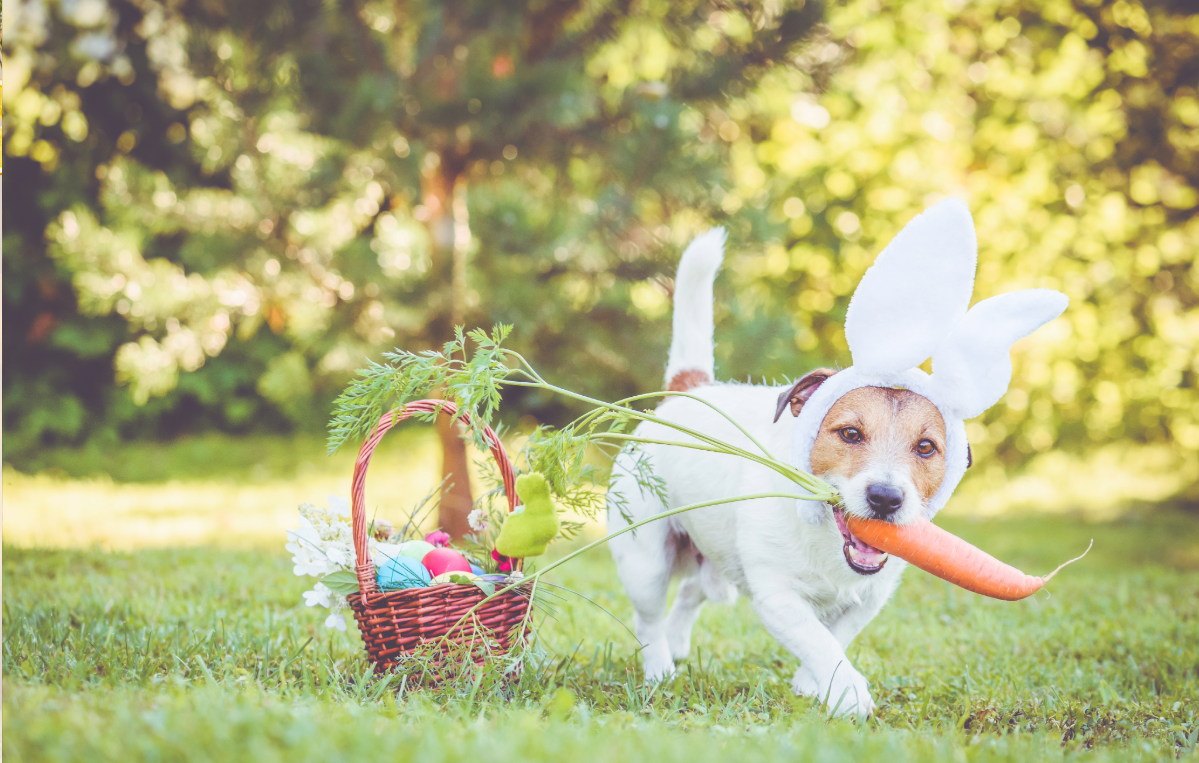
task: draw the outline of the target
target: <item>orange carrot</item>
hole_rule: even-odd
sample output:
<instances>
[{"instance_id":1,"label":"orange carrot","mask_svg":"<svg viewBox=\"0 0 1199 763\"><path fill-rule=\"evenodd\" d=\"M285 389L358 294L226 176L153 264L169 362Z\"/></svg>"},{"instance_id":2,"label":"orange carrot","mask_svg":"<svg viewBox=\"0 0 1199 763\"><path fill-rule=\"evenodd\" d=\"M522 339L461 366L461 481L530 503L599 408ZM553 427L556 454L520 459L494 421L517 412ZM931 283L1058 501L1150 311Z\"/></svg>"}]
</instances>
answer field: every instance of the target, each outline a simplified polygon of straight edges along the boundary
<instances>
[{"instance_id":1,"label":"orange carrot","mask_svg":"<svg viewBox=\"0 0 1199 763\"><path fill-rule=\"evenodd\" d=\"M1002 562L954 535L921 518L902 527L886 521L862 519L846 514L847 525L851 533L859 539L887 553L892 554L935 576L970 591L1001 600L1013 601L1025 598L1039 590L1062 568L1086 555L1091 546L1080 556L1064 563L1044 577L1030 576Z\"/></svg>"}]
</instances>

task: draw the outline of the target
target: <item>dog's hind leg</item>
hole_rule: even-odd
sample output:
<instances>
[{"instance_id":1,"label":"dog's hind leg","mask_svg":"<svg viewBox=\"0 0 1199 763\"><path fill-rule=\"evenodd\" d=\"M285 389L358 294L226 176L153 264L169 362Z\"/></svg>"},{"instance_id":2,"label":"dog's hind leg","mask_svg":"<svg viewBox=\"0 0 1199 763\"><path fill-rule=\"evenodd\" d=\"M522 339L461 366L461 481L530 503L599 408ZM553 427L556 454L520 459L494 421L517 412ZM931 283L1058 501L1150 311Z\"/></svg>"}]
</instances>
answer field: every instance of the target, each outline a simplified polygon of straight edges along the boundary
<instances>
[{"instance_id":1,"label":"dog's hind leg","mask_svg":"<svg viewBox=\"0 0 1199 763\"><path fill-rule=\"evenodd\" d=\"M675 544L667 519L652 523L612 539L609 544L620 578L634 609L634 631L641 645L646 681L653 682L669 677L675 671L667 636L666 602L675 555ZM652 497L642 498L636 482L630 477L618 476L609 494L621 488L627 500L625 511L635 519L652 515L660 504ZM615 530L628 524L622 513L610 502L608 514L609 530Z\"/></svg>"},{"instance_id":2,"label":"dog's hind leg","mask_svg":"<svg viewBox=\"0 0 1199 763\"><path fill-rule=\"evenodd\" d=\"M692 628L700 613L706 598L699 575L699 570L697 567L693 573L684 578L680 584L666 622L666 635L671 655L674 660L684 660L689 654Z\"/></svg>"},{"instance_id":3,"label":"dog's hind leg","mask_svg":"<svg viewBox=\"0 0 1199 763\"><path fill-rule=\"evenodd\" d=\"M689 655L691 632L705 602L710 601L717 604L731 604L737 600L737 589L723 578L711 561L704 558L688 541L685 548L679 551L680 556L688 556L686 565L676 562L676 574L681 572L683 576L667 619L667 638L673 658L680 661Z\"/></svg>"},{"instance_id":4,"label":"dog's hind leg","mask_svg":"<svg viewBox=\"0 0 1199 763\"><path fill-rule=\"evenodd\" d=\"M668 677L675 671L667 636L666 602L671 575L671 546L664 521L638 529L636 538L630 533L612 540L613 554L617 561L618 573L634 608L634 630L641 645L646 680L652 682ZM628 539L618 549L616 541Z\"/></svg>"}]
</instances>

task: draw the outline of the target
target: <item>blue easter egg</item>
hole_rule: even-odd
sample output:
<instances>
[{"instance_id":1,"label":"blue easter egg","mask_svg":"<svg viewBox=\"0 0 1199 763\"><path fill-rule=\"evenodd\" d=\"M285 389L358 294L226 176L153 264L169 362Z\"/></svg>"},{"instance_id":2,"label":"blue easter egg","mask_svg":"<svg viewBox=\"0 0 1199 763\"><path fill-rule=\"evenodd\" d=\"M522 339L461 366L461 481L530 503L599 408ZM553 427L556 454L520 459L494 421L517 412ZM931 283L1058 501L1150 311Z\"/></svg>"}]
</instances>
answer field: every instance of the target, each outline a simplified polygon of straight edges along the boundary
<instances>
[{"instance_id":1,"label":"blue easter egg","mask_svg":"<svg viewBox=\"0 0 1199 763\"><path fill-rule=\"evenodd\" d=\"M380 590L386 591L422 587L429 585L432 581L432 577L429 571L420 561L404 556L401 556L384 560L377 572L377 583Z\"/></svg>"},{"instance_id":2,"label":"blue easter egg","mask_svg":"<svg viewBox=\"0 0 1199 763\"><path fill-rule=\"evenodd\" d=\"M476 564L468 561L469 565L470 563L471 572L477 575L481 575L485 574L483 569Z\"/></svg>"}]
</instances>

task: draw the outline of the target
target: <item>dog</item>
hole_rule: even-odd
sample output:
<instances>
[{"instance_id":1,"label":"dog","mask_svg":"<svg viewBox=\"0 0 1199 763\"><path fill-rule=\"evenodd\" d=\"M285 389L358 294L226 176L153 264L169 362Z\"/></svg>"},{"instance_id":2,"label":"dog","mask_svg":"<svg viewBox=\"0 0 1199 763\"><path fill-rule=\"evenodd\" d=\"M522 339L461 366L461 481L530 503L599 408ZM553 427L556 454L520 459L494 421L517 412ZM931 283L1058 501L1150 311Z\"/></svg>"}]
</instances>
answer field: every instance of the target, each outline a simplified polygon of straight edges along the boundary
<instances>
[{"instance_id":1,"label":"dog","mask_svg":"<svg viewBox=\"0 0 1199 763\"><path fill-rule=\"evenodd\" d=\"M793 498L763 498L701 508L660 520L612 539L610 546L622 584L632 603L647 683L668 679L689 652L691 630L705 602L732 603L740 595L748 595L762 624L800 663L790 684L797 695L819 698L835 715L864 717L876 709L867 679L850 663L845 650L894 593L906 565L854 537L846 527L845 514L903 523L923 514L946 478L946 423L936 405L911 390L865 386L841 396L823 419L810 452L811 471L835 487L844 501L840 508L817 504L817 525L802 517ZM794 422L811 396L837 371L822 368L809 371L792 384L776 387L714 381L712 286L723 257L724 233L718 230L699 236L682 256L675 284L673 334L666 376L667 390L693 396L668 396L654 415L752 451L759 449L740 427L777 459L791 464ZM734 456L668 445L640 445L622 452L616 460L607 504L610 531L666 510L717 499L765 493L796 494L797 486L764 465ZM646 422L635 433L648 439L683 442L690 439L667 427ZM635 477L647 465L665 490L647 490ZM673 576L681 578L675 599L667 614L667 591Z\"/></svg>"}]
</instances>

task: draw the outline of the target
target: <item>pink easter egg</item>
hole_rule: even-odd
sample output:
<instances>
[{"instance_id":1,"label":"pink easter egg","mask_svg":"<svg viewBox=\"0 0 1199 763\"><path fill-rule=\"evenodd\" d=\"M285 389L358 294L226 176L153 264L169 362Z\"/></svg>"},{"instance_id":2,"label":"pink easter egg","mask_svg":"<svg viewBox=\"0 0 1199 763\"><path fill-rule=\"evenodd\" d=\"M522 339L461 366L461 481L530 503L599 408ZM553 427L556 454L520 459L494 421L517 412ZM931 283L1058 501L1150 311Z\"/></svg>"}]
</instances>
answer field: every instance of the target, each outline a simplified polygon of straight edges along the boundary
<instances>
[{"instance_id":1,"label":"pink easter egg","mask_svg":"<svg viewBox=\"0 0 1199 763\"><path fill-rule=\"evenodd\" d=\"M452 549L444 548L435 548L427 553L422 559L422 563L434 577L447 572L471 572L470 564L462 555Z\"/></svg>"}]
</instances>

